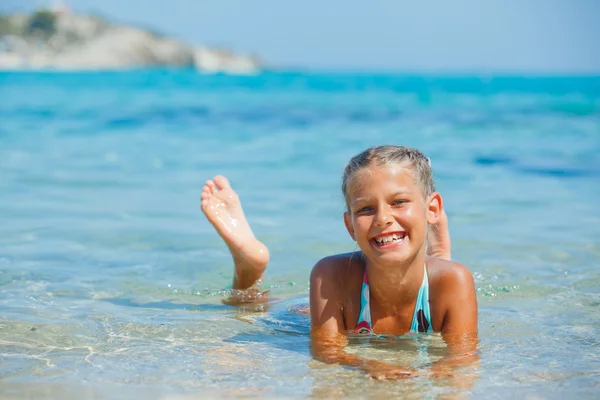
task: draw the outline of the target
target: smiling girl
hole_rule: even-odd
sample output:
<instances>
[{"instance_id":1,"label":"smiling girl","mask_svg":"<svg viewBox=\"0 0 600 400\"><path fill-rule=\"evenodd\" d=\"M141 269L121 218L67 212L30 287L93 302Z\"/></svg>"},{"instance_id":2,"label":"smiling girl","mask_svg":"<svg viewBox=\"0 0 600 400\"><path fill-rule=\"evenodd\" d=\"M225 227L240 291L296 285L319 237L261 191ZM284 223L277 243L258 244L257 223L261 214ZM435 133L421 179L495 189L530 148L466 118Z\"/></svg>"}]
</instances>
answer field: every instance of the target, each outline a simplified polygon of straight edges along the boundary
<instances>
[{"instance_id":1,"label":"smiling girl","mask_svg":"<svg viewBox=\"0 0 600 400\"><path fill-rule=\"evenodd\" d=\"M415 375L413 371L348 354L343 350L348 334L402 335L411 332L440 332L448 345L450 355L431 368L438 370L468 361L474 354L477 342L477 302L472 274L463 265L450 261L450 243L442 198L435 188L429 161L420 151L400 146L381 146L368 149L352 158L344 170L342 188L346 203L344 222L350 236L358 245L361 251L325 257L314 266L310 278L311 343L313 355L322 361L360 367L379 378ZM233 289L249 289L262 277L269 260L269 252L265 245L256 239L245 217L238 197L225 177L219 176L207 182L202 191L201 208L230 249L235 265Z\"/></svg>"}]
</instances>

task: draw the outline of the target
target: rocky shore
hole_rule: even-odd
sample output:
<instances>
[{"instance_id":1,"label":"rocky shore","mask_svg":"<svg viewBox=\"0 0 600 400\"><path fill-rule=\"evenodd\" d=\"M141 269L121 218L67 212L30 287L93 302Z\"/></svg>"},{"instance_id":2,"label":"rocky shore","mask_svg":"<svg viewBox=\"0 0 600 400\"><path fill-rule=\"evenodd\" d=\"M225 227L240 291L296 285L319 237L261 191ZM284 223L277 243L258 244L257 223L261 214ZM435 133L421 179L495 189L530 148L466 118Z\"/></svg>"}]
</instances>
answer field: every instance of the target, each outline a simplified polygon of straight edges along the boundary
<instances>
[{"instance_id":1,"label":"rocky shore","mask_svg":"<svg viewBox=\"0 0 600 400\"><path fill-rule=\"evenodd\" d=\"M111 23L104 18L88 15L58 14L48 11L39 11L31 15L20 15L0 16L0 69L5 70L103 70L151 67L186 67L208 72L222 72L239 74L257 73L263 66L255 57L240 55L229 51L202 46L194 46L163 35L139 28Z\"/></svg>"}]
</instances>

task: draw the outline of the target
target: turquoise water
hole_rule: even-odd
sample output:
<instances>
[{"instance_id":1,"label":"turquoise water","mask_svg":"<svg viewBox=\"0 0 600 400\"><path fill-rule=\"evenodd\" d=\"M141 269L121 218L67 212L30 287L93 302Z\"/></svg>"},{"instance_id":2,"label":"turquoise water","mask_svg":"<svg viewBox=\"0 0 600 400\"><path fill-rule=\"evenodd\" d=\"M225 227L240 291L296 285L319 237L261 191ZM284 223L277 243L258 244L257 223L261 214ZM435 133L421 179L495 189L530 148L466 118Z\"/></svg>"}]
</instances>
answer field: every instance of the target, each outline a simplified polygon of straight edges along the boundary
<instances>
[{"instance_id":1,"label":"turquoise water","mask_svg":"<svg viewBox=\"0 0 600 400\"><path fill-rule=\"evenodd\" d=\"M394 396L429 398L445 394L467 394L479 398L593 398L600 389L600 216L597 203L600 192L600 78L470 77L270 73L247 77L201 75L191 71L140 71L113 73L0 73L0 396L19 398L143 397L160 398L247 396L297 397ZM375 144L401 144L421 148L432 160L438 187L446 202L453 242L453 258L469 266L476 279L480 309L480 362L449 379L418 378L399 382L372 382L356 370L320 364L309 356L308 320L279 303L263 313L221 305L233 275L229 253L198 209L202 182L218 173L228 176L240 195L255 233L270 247L273 258L263 285L277 299L306 297L311 266L322 256L355 249L342 223L343 200L339 190L341 170L352 155ZM437 336L421 338L427 360L411 340L353 343L347 351L420 368L443 355L444 343Z\"/></svg>"}]
</instances>

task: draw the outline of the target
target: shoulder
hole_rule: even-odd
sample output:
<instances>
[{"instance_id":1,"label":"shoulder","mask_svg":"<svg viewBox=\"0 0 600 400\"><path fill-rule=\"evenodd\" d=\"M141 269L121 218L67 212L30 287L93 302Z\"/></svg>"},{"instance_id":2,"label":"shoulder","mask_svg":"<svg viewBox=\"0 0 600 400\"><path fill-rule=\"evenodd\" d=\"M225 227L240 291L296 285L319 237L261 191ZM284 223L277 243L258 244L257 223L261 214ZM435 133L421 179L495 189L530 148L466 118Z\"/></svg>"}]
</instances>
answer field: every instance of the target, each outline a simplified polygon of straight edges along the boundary
<instances>
[{"instance_id":1,"label":"shoulder","mask_svg":"<svg viewBox=\"0 0 600 400\"><path fill-rule=\"evenodd\" d=\"M430 283L436 283L445 286L449 285L452 286L458 285L459 286L467 286L473 283L473 276L469 269L462 264L452 261L444 259L432 257L427 258L427 267Z\"/></svg>"},{"instance_id":2,"label":"shoulder","mask_svg":"<svg viewBox=\"0 0 600 400\"><path fill-rule=\"evenodd\" d=\"M327 279L338 278L344 275L348 276L349 275L358 274L362 273L363 268L362 261L362 256L360 252L354 252L352 253L347 253L334 255L323 258L316 263L313 268L311 274L311 283L313 280L327 278Z\"/></svg>"},{"instance_id":3,"label":"shoulder","mask_svg":"<svg viewBox=\"0 0 600 400\"><path fill-rule=\"evenodd\" d=\"M473 276L470 270L465 266L459 263L448 260L431 257L427 261L427 267L430 290L431 301L440 306L443 310L454 303L461 304L468 302L476 301L476 291Z\"/></svg>"},{"instance_id":4,"label":"shoulder","mask_svg":"<svg viewBox=\"0 0 600 400\"><path fill-rule=\"evenodd\" d=\"M330 332L342 332L346 330L345 316L348 309L352 309L352 299L354 293L359 293L362 280L362 259L359 253L350 253L326 257L318 261L312 269L310 281L310 296L311 328L312 332L324 329Z\"/></svg>"},{"instance_id":5,"label":"shoulder","mask_svg":"<svg viewBox=\"0 0 600 400\"><path fill-rule=\"evenodd\" d=\"M470 332L477 331L478 309L476 291L473 276L467 267L457 262L432 257L427 260L427 267L429 280L431 312L434 319L434 326L443 333L456 332Z\"/></svg>"},{"instance_id":6,"label":"shoulder","mask_svg":"<svg viewBox=\"0 0 600 400\"><path fill-rule=\"evenodd\" d=\"M362 253L358 252L328 256L318 261L313 267L310 278L310 286L311 292L316 291L322 293L335 294L335 297L344 298L353 293L358 286L358 291L362 282L362 275L364 269L362 259Z\"/></svg>"}]
</instances>

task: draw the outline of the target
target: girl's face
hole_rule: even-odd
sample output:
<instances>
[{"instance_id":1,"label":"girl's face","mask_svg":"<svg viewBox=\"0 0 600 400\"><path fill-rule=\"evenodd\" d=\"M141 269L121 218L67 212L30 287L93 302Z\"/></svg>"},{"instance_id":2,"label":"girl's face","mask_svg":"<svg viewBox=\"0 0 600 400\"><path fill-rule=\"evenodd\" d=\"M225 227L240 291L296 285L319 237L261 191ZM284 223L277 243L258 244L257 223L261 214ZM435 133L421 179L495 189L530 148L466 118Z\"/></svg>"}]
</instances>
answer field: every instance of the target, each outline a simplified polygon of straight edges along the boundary
<instances>
[{"instance_id":1,"label":"girl's face","mask_svg":"<svg viewBox=\"0 0 600 400\"><path fill-rule=\"evenodd\" d=\"M349 212L345 213L344 218L348 231L366 256L369 261L382 265L391 266L413 261L422 250L424 253L428 223L436 223L442 209L440 195L435 193L424 199L420 187L414 180L412 170L402 165L392 164L383 167L375 165L370 166L358 171L348 185L348 202Z\"/></svg>"}]
</instances>

